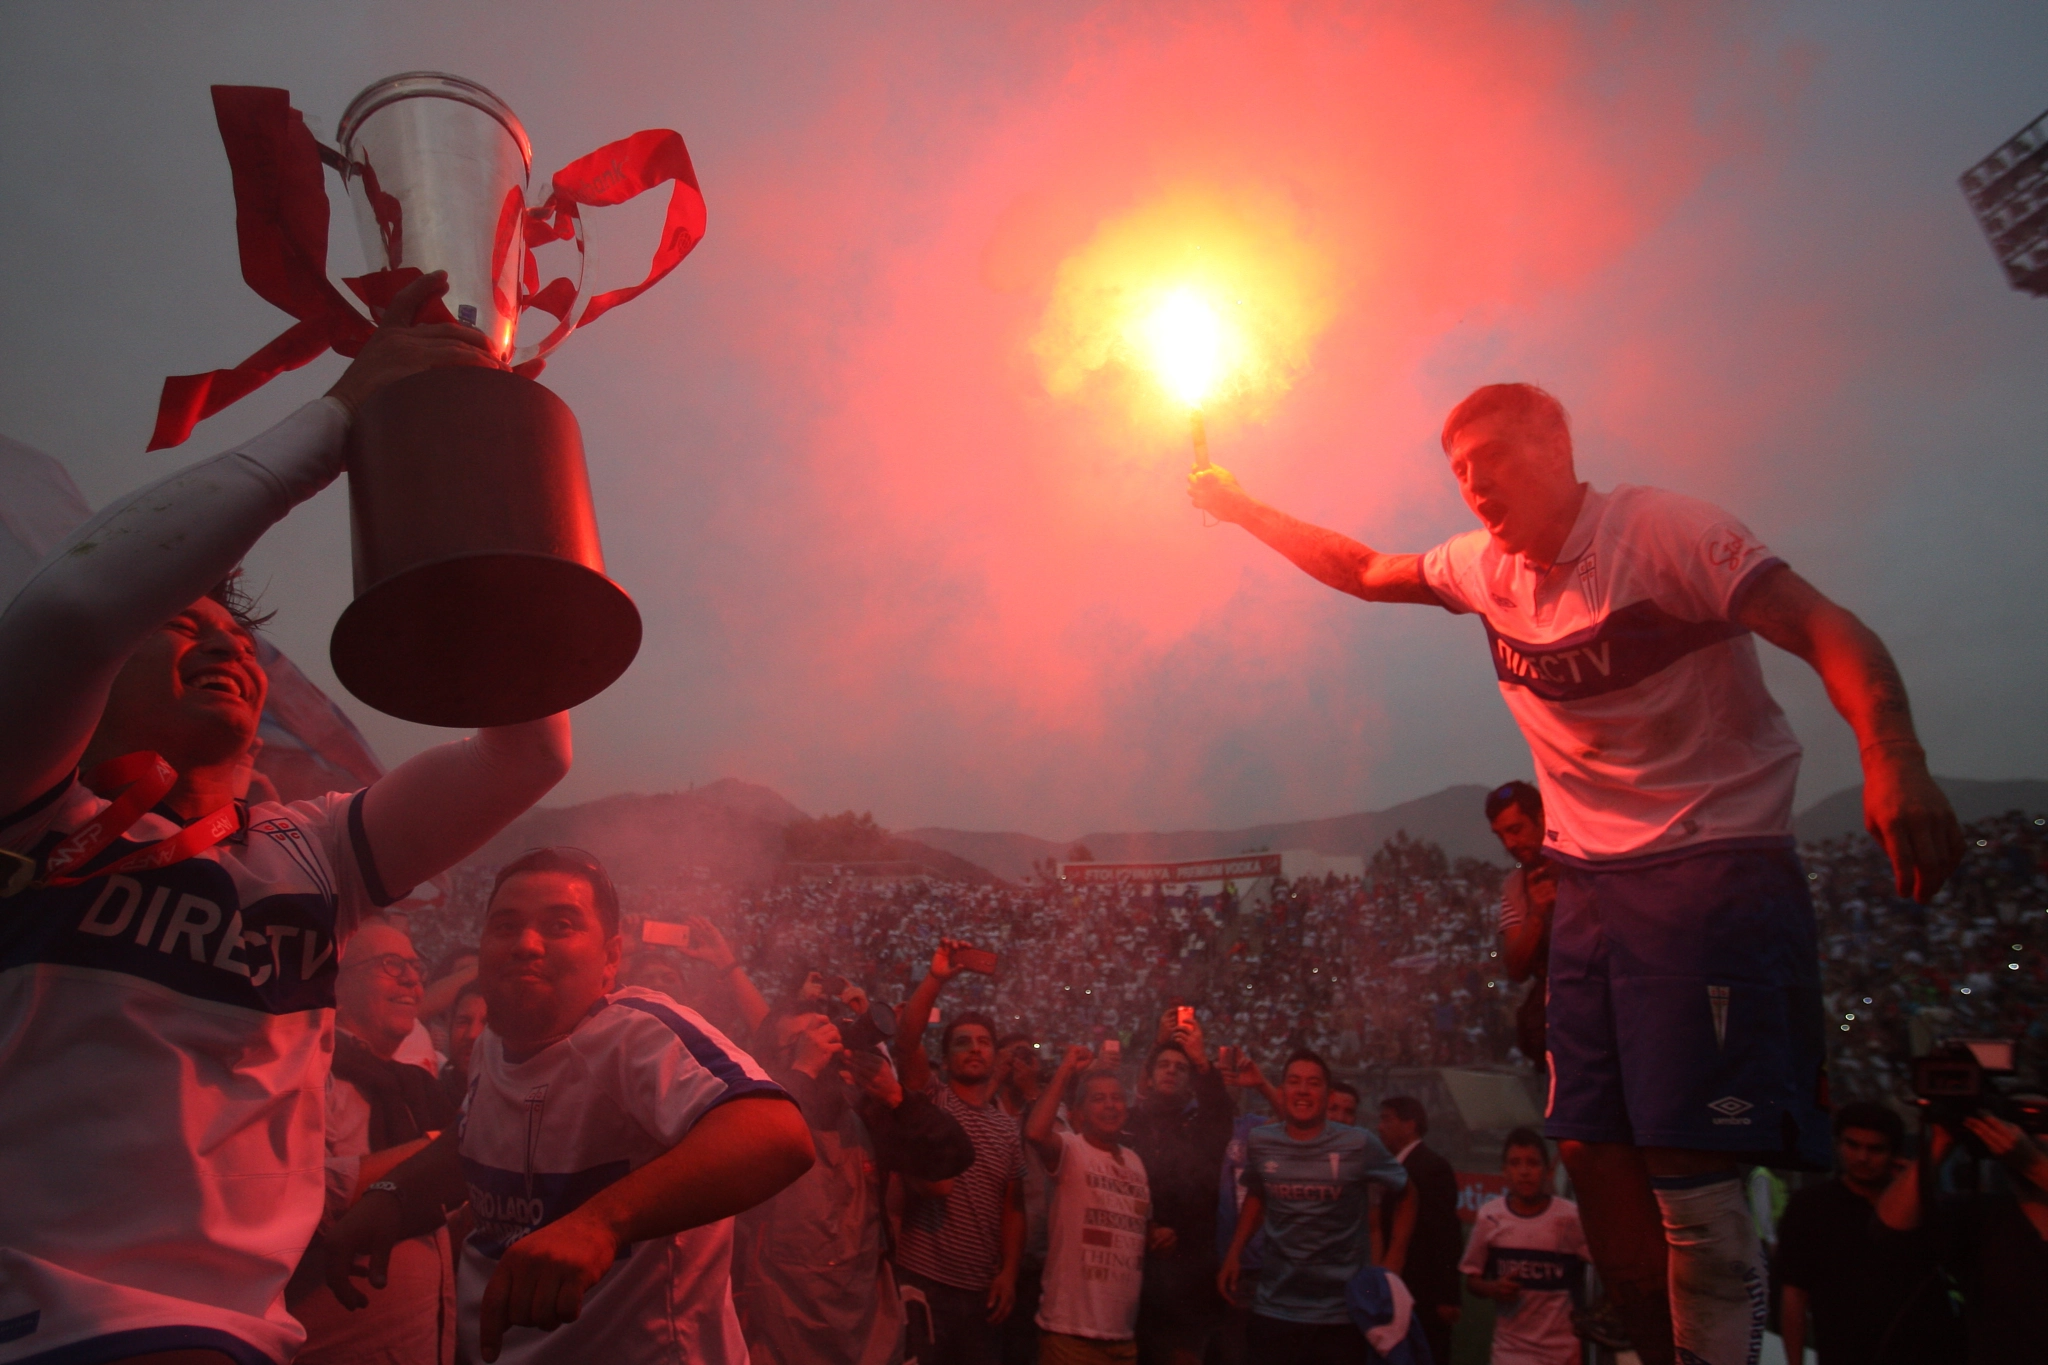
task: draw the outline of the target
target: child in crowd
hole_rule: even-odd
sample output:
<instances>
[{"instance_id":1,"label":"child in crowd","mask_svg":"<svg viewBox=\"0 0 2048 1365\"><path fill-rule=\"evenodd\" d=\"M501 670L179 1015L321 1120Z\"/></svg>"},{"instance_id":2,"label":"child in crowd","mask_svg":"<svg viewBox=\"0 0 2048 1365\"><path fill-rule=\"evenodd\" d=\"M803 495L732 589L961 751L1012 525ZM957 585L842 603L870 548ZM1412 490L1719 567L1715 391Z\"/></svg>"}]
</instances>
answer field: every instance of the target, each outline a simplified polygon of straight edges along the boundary
<instances>
[{"instance_id":1,"label":"child in crowd","mask_svg":"<svg viewBox=\"0 0 2048 1365\"><path fill-rule=\"evenodd\" d=\"M1507 1197L1491 1199L1480 1208L1460 1267L1472 1292L1495 1301L1496 1315L1491 1358L1493 1365L1578 1365L1583 1351L1572 1325L1572 1308L1582 1300L1588 1250L1576 1203L1551 1194L1552 1158L1544 1139L1534 1128L1521 1127L1509 1134L1503 1150L1504 1170L1509 1189Z\"/></svg>"}]
</instances>

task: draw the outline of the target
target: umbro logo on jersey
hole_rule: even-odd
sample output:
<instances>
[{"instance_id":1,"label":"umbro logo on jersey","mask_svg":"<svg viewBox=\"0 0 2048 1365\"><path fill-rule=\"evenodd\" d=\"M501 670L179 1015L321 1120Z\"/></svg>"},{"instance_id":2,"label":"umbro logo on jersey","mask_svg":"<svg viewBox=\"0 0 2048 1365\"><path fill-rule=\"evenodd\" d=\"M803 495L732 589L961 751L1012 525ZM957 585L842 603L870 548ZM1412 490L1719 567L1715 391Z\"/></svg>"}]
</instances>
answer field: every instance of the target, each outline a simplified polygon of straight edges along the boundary
<instances>
[{"instance_id":1,"label":"umbro logo on jersey","mask_svg":"<svg viewBox=\"0 0 2048 1365\"><path fill-rule=\"evenodd\" d=\"M1709 1103L1707 1107L1716 1112L1719 1117L1711 1121L1717 1125L1748 1125L1753 1121L1745 1114L1755 1106L1750 1102L1734 1096L1725 1096Z\"/></svg>"}]
</instances>

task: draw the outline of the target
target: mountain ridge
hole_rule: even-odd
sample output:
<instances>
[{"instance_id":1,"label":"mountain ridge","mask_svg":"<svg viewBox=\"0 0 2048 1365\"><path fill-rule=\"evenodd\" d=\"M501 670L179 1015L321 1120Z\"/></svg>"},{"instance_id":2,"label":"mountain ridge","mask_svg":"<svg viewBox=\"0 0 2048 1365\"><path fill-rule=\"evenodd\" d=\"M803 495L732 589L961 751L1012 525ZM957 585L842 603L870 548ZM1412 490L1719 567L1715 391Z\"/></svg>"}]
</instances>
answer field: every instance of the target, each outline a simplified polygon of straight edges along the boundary
<instances>
[{"instance_id":1,"label":"mountain ridge","mask_svg":"<svg viewBox=\"0 0 2048 1365\"><path fill-rule=\"evenodd\" d=\"M1227 829L1154 831L1095 831L1060 841L1015 831L972 831L932 825L889 832L889 853L896 861L921 862L944 876L972 880L985 876L1023 882L1045 858L1064 859L1079 845L1099 861L1174 861L1230 855L1253 850L1307 849L1326 854L1369 857L1397 831L1439 845L1452 860L1467 856L1500 863L1505 858L1482 818L1486 786L1460 783L1380 810ZM770 788L730 777L677 792L617 794L568 807L536 808L509 827L470 860L477 866L494 866L538 844L573 844L599 855L622 883L658 882L695 867L726 881L766 881L776 876L785 863L783 828L808 814ZM1966 823L2014 809L2048 814L2048 780L1936 778ZM1841 837L1861 831L1861 786L1844 788L1809 805L1794 821L1802 842Z\"/></svg>"}]
</instances>

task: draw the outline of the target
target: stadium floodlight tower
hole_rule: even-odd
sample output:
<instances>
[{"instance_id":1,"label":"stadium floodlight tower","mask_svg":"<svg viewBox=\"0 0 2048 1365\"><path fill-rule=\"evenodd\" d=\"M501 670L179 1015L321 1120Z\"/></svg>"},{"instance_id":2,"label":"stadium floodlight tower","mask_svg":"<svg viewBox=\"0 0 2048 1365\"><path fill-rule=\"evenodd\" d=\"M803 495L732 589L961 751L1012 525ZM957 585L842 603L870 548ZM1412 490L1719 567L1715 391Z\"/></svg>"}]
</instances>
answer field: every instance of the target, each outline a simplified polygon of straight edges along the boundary
<instances>
[{"instance_id":1,"label":"stadium floodlight tower","mask_svg":"<svg viewBox=\"0 0 2048 1365\"><path fill-rule=\"evenodd\" d=\"M1960 177L1961 187L2013 287L2040 296L2048 296L2048 111L2044 113Z\"/></svg>"}]
</instances>

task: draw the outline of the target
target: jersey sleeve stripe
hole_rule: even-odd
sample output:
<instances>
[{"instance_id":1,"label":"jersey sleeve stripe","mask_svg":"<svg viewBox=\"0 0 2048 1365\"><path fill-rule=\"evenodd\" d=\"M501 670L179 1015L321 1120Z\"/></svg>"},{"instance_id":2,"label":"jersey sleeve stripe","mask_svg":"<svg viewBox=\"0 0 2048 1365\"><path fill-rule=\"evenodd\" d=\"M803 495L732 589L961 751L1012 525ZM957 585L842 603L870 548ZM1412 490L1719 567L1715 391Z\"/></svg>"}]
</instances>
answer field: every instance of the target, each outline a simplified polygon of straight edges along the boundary
<instances>
[{"instance_id":1,"label":"jersey sleeve stripe","mask_svg":"<svg viewBox=\"0 0 2048 1365\"><path fill-rule=\"evenodd\" d=\"M4 831L29 820L46 809L63 796L78 778L75 771L61 778L51 787L20 808L0 818L0 831Z\"/></svg>"},{"instance_id":2,"label":"jersey sleeve stripe","mask_svg":"<svg viewBox=\"0 0 2048 1365\"><path fill-rule=\"evenodd\" d=\"M1731 620L1739 615L1748 598L1761 584L1766 575L1777 568L1787 567L1786 561L1776 556L1767 556L1752 566L1735 585L1728 597L1727 615Z\"/></svg>"},{"instance_id":3,"label":"jersey sleeve stripe","mask_svg":"<svg viewBox=\"0 0 2048 1365\"><path fill-rule=\"evenodd\" d=\"M652 1001L636 998L619 998L608 1002L613 1005L647 1014L663 1023L675 1034L695 1060L727 1088L719 1103L748 1094L789 1098L782 1088L766 1078L749 1075L742 1063L675 1011Z\"/></svg>"},{"instance_id":4,"label":"jersey sleeve stripe","mask_svg":"<svg viewBox=\"0 0 2048 1365\"><path fill-rule=\"evenodd\" d=\"M380 909L393 904L403 897L391 895L387 890L378 871L363 820L362 809L368 788L364 787L355 793L348 806L347 825L351 847L354 853L365 890L372 904Z\"/></svg>"}]
</instances>

